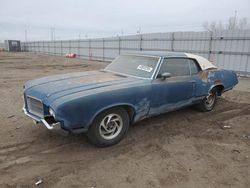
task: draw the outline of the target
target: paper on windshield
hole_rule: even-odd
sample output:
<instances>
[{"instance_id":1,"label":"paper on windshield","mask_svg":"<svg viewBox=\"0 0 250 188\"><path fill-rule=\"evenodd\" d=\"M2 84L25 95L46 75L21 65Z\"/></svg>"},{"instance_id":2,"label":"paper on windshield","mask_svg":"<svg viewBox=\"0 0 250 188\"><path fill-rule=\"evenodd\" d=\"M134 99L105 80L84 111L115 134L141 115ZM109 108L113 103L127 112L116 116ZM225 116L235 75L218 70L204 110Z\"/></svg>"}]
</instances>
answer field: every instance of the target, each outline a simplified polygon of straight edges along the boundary
<instances>
[{"instance_id":1,"label":"paper on windshield","mask_svg":"<svg viewBox=\"0 0 250 188\"><path fill-rule=\"evenodd\" d=\"M140 70L146 71L147 72L151 72L153 69L154 68L144 65L138 65L137 69Z\"/></svg>"}]
</instances>

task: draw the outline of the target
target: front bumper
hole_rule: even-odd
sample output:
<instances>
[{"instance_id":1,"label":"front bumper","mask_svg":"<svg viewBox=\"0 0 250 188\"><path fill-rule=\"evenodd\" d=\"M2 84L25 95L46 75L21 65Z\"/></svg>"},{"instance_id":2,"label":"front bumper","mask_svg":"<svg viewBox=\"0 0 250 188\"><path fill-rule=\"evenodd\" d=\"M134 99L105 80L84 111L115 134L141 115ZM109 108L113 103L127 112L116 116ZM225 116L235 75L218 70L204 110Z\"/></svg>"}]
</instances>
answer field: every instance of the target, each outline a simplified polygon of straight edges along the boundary
<instances>
[{"instance_id":1,"label":"front bumper","mask_svg":"<svg viewBox=\"0 0 250 188\"><path fill-rule=\"evenodd\" d=\"M54 129L55 126L61 126L60 122L49 124L44 118L40 118L31 114L27 111L25 107L23 107L23 111L25 115L31 118L37 123L42 123L46 128L50 130Z\"/></svg>"}]
</instances>

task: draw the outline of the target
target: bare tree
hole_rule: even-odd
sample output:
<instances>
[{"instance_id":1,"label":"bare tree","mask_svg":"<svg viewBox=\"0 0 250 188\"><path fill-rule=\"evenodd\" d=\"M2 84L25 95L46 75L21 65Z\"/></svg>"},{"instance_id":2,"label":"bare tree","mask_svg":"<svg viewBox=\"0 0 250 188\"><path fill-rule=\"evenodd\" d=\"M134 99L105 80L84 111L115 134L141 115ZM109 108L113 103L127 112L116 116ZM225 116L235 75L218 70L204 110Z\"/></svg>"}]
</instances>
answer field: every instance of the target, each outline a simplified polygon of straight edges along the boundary
<instances>
[{"instance_id":1,"label":"bare tree","mask_svg":"<svg viewBox=\"0 0 250 188\"><path fill-rule=\"evenodd\" d=\"M240 18L238 25L239 29L250 29L250 27L249 20L246 18L242 18L241 20Z\"/></svg>"},{"instance_id":2,"label":"bare tree","mask_svg":"<svg viewBox=\"0 0 250 188\"><path fill-rule=\"evenodd\" d=\"M206 31L210 31L209 21L208 23L207 21L203 23L202 26Z\"/></svg>"},{"instance_id":3,"label":"bare tree","mask_svg":"<svg viewBox=\"0 0 250 188\"><path fill-rule=\"evenodd\" d=\"M227 24L223 24L221 21L217 22L213 21L211 23L207 22L206 22L202 25L204 29L205 30L211 32L216 32L224 30L238 30L238 29L242 30L246 29L250 29L250 24L248 18L242 18L238 19L236 13L235 16L228 19Z\"/></svg>"},{"instance_id":4,"label":"bare tree","mask_svg":"<svg viewBox=\"0 0 250 188\"><path fill-rule=\"evenodd\" d=\"M218 23L214 21L210 23L209 22L205 22L203 25L203 28L207 31L212 32L216 32L222 30L224 30L224 27L221 21Z\"/></svg>"},{"instance_id":5,"label":"bare tree","mask_svg":"<svg viewBox=\"0 0 250 188\"><path fill-rule=\"evenodd\" d=\"M222 21L219 21L217 29L220 31L224 29L224 27Z\"/></svg>"},{"instance_id":6,"label":"bare tree","mask_svg":"<svg viewBox=\"0 0 250 188\"><path fill-rule=\"evenodd\" d=\"M231 17L228 19L228 23L226 27L227 30L233 30L237 29L237 18L235 17Z\"/></svg>"}]
</instances>

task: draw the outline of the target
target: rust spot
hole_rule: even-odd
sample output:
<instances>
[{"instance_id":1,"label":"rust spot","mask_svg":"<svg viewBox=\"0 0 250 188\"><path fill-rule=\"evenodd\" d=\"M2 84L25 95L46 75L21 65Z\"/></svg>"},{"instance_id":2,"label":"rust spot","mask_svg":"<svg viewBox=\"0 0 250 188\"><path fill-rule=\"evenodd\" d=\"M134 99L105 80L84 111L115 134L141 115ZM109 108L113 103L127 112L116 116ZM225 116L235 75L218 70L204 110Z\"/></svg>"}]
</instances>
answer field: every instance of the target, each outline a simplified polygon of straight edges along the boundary
<instances>
[{"instance_id":1,"label":"rust spot","mask_svg":"<svg viewBox=\"0 0 250 188\"><path fill-rule=\"evenodd\" d=\"M214 83L214 85L218 85L222 84L221 80L215 80Z\"/></svg>"},{"instance_id":2,"label":"rust spot","mask_svg":"<svg viewBox=\"0 0 250 188\"><path fill-rule=\"evenodd\" d=\"M72 83L88 83L95 82L95 83L108 81L117 80L117 78L118 76L112 73L105 73L107 74L102 74L91 76L86 76L79 78L77 78L69 81Z\"/></svg>"},{"instance_id":3,"label":"rust spot","mask_svg":"<svg viewBox=\"0 0 250 188\"><path fill-rule=\"evenodd\" d=\"M209 72L208 70L203 70L205 71L200 71L198 75L202 81L203 81L207 82L208 78Z\"/></svg>"},{"instance_id":4,"label":"rust spot","mask_svg":"<svg viewBox=\"0 0 250 188\"><path fill-rule=\"evenodd\" d=\"M210 73L216 71L214 70L218 70L215 68L210 68L199 72L198 76L199 76L202 81L207 82L208 81L208 77Z\"/></svg>"}]
</instances>

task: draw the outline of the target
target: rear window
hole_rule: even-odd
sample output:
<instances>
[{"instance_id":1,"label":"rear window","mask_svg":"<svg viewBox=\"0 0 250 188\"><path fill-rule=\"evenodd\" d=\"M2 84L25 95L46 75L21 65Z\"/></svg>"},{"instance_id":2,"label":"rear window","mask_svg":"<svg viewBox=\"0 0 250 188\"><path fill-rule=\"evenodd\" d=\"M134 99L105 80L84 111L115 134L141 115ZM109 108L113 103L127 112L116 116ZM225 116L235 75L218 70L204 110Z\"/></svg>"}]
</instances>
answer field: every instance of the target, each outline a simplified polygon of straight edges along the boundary
<instances>
[{"instance_id":1,"label":"rear window","mask_svg":"<svg viewBox=\"0 0 250 188\"><path fill-rule=\"evenodd\" d=\"M199 69L196 62L194 60L190 59L189 58L190 67L191 75L194 75L198 73L199 71Z\"/></svg>"}]
</instances>

